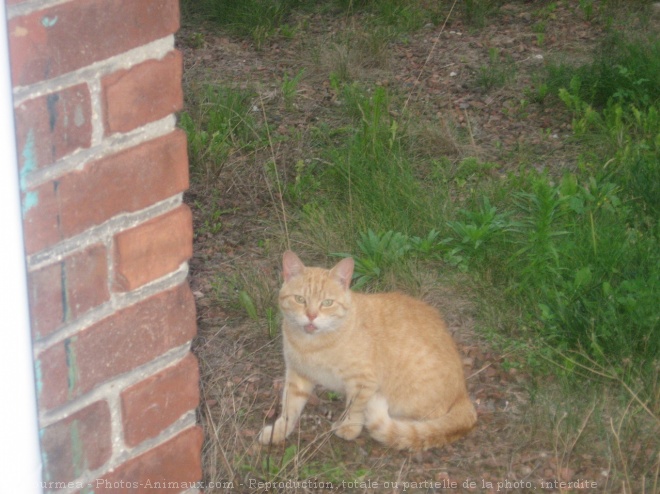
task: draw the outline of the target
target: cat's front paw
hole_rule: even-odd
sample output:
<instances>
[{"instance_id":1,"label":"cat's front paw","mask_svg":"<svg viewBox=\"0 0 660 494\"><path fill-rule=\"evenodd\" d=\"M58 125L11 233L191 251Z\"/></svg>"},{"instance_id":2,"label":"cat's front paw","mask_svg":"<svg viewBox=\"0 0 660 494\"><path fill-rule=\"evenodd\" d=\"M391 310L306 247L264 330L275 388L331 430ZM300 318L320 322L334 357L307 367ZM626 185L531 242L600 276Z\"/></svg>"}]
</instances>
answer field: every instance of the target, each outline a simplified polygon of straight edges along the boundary
<instances>
[{"instance_id":1,"label":"cat's front paw","mask_svg":"<svg viewBox=\"0 0 660 494\"><path fill-rule=\"evenodd\" d=\"M274 423L276 424L266 426L263 428L258 437L258 442L263 445L274 444L278 444L284 441L285 437L286 437L283 422L280 418Z\"/></svg>"},{"instance_id":2,"label":"cat's front paw","mask_svg":"<svg viewBox=\"0 0 660 494\"><path fill-rule=\"evenodd\" d=\"M345 420L340 423L334 425L334 430L336 435L341 438L347 440L353 440L357 438L360 434L363 428L363 424L347 420Z\"/></svg>"}]
</instances>

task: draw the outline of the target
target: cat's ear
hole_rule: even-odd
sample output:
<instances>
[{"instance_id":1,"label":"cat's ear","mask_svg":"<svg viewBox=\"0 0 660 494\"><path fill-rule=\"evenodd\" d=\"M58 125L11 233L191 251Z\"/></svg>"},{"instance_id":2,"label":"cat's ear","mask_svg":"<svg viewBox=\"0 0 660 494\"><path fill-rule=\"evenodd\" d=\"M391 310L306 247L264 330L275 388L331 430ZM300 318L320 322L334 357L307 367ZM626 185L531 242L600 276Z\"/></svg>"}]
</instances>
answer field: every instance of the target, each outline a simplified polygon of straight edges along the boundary
<instances>
[{"instance_id":1,"label":"cat's ear","mask_svg":"<svg viewBox=\"0 0 660 494\"><path fill-rule=\"evenodd\" d=\"M305 266L299 258L294 252L290 251L286 251L283 256L283 277L285 282L287 282L292 278L301 274Z\"/></svg>"},{"instance_id":2,"label":"cat's ear","mask_svg":"<svg viewBox=\"0 0 660 494\"><path fill-rule=\"evenodd\" d=\"M341 260L336 266L332 268L331 273L340 283L347 290L350 286L354 269L354 260L349 257Z\"/></svg>"}]
</instances>

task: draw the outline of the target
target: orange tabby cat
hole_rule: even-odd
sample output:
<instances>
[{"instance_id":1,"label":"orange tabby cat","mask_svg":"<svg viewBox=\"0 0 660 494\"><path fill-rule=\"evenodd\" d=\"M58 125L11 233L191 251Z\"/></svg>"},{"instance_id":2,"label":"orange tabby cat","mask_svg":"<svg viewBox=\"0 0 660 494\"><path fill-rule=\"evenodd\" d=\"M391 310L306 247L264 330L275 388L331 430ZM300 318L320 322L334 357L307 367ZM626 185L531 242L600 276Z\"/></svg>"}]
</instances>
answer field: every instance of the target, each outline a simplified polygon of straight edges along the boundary
<instances>
[{"instance_id":1,"label":"orange tabby cat","mask_svg":"<svg viewBox=\"0 0 660 494\"><path fill-rule=\"evenodd\" d=\"M355 262L350 258L344 259L330 270L305 266L293 252L289 251L283 255L283 285L278 299L283 317L283 346L286 369L282 414L273 425L265 426L258 439L263 444L282 442L293 430L316 383L346 395L347 404L343 419L333 427L336 434L347 440L356 439L365 425L373 438L389 446L399 449L421 450L446 444L466 434L476 424L476 413L467 393L461 361L454 343L437 311L425 303L400 293L362 294L349 290Z\"/></svg>"}]
</instances>

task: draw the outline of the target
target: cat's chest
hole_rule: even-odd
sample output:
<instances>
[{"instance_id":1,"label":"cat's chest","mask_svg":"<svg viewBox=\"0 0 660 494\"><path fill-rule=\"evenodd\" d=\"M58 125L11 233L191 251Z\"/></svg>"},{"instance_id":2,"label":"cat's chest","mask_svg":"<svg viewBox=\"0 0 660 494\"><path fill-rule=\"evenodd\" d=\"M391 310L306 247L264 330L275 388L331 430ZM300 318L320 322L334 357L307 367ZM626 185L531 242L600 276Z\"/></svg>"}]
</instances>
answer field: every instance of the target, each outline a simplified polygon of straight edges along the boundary
<instances>
[{"instance_id":1,"label":"cat's chest","mask_svg":"<svg viewBox=\"0 0 660 494\"><path fill-rule=\"evenodd\" d=\"M338 392L344 392L345 386L337 361L331 354L325 354L322 352L310 352L306 353L297 351L294 347L289 346L286 350L286 356L287 366L292 367L297 373L326 388Z\"/></svg>"}]
</instances>

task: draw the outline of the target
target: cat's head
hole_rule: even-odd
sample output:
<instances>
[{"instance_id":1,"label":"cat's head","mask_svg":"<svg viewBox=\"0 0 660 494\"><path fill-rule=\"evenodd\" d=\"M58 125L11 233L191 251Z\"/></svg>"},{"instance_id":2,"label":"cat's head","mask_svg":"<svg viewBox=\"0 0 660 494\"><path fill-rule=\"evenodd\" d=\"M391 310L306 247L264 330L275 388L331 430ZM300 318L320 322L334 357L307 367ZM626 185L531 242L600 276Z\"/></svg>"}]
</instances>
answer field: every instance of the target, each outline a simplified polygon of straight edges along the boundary
<instances>
[{"instance_id":1,"label":"cat's head","mask_svg":"<svg viewBox=\"0 0 660 494\"><path fill-rule=\"evenodd\" d=\"M288 251L283 254L283 274L284 282L279 295L279 303L283 315L294 328L312 334L334 331L342 326L343 322L351 307L351 299L350 284L354 267L353 259L345 258L330 270L312 267L306 267L295 253Z\"/></svg>"}]
</instances>

